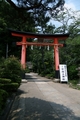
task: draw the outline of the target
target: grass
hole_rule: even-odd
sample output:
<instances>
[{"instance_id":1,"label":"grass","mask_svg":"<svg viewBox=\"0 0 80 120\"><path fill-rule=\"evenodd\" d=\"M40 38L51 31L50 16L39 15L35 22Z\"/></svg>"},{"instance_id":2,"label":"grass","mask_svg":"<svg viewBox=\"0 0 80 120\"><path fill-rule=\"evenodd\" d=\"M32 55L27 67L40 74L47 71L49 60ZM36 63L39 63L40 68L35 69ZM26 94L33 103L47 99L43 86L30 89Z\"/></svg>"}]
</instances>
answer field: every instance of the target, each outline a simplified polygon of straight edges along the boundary
<instances>
[{"instance_id":1,"label":"grass","mask_svg":"<svg viewBox=\"0 0 80 120\"><path fill-rule=\"evenodd\" d=\"M79 80L69 80L69 86L75 89L76 89L80 90Z\"/></svg>"}]
</instances>

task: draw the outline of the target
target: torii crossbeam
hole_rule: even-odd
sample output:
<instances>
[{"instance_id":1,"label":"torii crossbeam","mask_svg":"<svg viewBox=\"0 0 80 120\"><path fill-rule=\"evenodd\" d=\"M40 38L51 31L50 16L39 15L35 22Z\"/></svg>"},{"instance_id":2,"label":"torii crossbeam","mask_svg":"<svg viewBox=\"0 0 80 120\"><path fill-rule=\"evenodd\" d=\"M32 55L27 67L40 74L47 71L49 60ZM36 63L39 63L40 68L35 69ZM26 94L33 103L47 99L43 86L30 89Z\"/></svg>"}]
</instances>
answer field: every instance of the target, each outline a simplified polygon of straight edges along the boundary
<instances>
[{"instance_id":1,"label":"torii crossbeam","mask_svg":"<svg viewBox=\"0 0 80 120\"><path fill-rule=\"evenodd\" d=\"M24 69L25 69L26 65L26 46L31 46L31 45L35 46L33 45L40 46L53 46L54 50L54 56L55 66L56 78L59 78L59 49L57 48L62 47L63 47L63 44L61 44L60 45L59 40L66 40L69 36L69 34L40 34L27 32L23 32L12 30L10 28L10 31L12 35L12 36L21 37L22 39L22 41L21 42L17 42L17 45L21 45L22 46L21 55L21 64ZM29 42L28 43L27 38L39 38L52 39L53 41L53 43L47 43L41 42L43 43L39 42L38 43L34 42Z\"/></svg>"}]
</instances>

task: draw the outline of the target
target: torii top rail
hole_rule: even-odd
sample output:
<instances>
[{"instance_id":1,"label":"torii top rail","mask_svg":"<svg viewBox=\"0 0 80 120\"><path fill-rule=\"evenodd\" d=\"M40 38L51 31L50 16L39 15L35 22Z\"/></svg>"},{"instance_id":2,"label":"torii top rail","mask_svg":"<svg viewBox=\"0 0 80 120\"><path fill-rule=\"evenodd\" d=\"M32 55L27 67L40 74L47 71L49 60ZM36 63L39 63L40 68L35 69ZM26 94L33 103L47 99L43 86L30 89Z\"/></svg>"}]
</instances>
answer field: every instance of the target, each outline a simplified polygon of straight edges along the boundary
<instances>
[{"instance_id":1,"label":"torii top rail","mask_svg":"<svg viewBox=\"0 0 80 120\"><path fill-rule=\"evenodd\" d=\"M57 79L59 72L59 52L58 47L60 47L58 46L63 47L63 44L61 44L57 41L62 40L66 40L69 36L69 34L40 34L36 33L26 32L17 31L9 29L10 33L11 31L12 36L21 37L22 39L22 41L20 42L15 43L18 45L22 45L21 56L21 64L24 69L25 69L26 65L26 46L36 45L37 46L53 46L54 50L54 60L55 58L54 62L55 60L55 65L56 77ZM42 42L28 42L27 39L29 38L41 38L50 39L51 40L52 38L53 42L52 43Z\"/></svg>"}]
</instances>

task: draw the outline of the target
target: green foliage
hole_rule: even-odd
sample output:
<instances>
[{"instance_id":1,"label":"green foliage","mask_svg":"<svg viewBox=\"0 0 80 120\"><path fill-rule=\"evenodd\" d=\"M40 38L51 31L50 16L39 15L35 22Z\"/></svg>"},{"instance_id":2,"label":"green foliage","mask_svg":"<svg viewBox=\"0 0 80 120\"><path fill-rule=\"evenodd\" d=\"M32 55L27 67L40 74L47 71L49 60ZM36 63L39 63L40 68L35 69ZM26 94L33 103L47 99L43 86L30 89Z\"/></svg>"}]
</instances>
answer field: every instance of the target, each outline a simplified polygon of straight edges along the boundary
<instances>
[{"instance_id":1,"label":"green foliage","mask_svg":"<svg viewBox=\"0 0 80 120\"><path fill-rule=\"evenodd\" d=\"M10 79L2 78L0 78L0 83L5 84L10 83L12 81Z\"/></svg>"},{"instance_id":2,"label":"green foliage","mask_svg":"<svg viewBox=\"0 0 80 120\"><path fill-rule=\"evenodd\" d=\"M25 69L25 73L30 73L30 69L28 67Z\"/></svg>"},{"instance_id":3,"label":"green foliage","mask_svg":"<svg viewBox=\"0 0 80 120\"><path fill-rule=\"evenodd\" d=\"M80 36L79 36L74 39L73 40L69 39L67 41L67 47L60 49L60 63L62 64L64 64L62 63L67 64L68 68L68 75L70 80L77 79L78 79L76 68L79 66L80 60L79 53L80 55L80 48L79 50L80 46L80 41L79 40Z\"/></svg>"},{"instance_id":4,"label":"green foliage","mask_svg":"<svg viewBox=\"0 0 80 120\"><path fill-rule=\"evenodd\" d=\"M74 79L73 80L69 80L69 83L72 83L75 87L78 83L78 80Z\"/></svg>"},{"instance_id":5,"label":"green foliage","mask_svg":"<svg viewBox=\"0 0 80 120\"><path fill-rule=\"evenodd\" d=\"M0 18L0 33L3 32L4 32L5 28L6 30L7 25L4 19L5 18Z\"/></svg>"},{"instance_id":6,"label":"green foliage","mask_svg":"<svg viewBox=\"0 0 80 120\"><path fill-rule=\"evenodd\" d=\"M21 65L17 58L13 57L11 57L4 60L4 61L0 66L0 77L4 78L11 79L11 82L15 82L19 84L20 86L21 80L21 76L20 78L21 70Z\"/></svg>"},{"instance_id":7,"label":"green foliage","mask_svg":"<svg viewBox=\"0 0 80 120\"><path fill-rule=\"evenodd\" d=\"M33 65L33 70L34 72L38 72L38 74L40 74L42 76L46 76L48 74L52 74L50 75L54 77L54 65L53 54L53 50L54 49L50 48L50 51L47 51L45 48L41 47L41 49L37 48L34 48L33 52L32 50L31 58Z\"/></svg>"},{"instance_id":8,"label":"green foliage","mask_svg":"<svg viewBox=\"0 0 80 120\"><path fill-rule=\"evenodd\" d=\"M74 80L69 80L69 86L73 88L73 89L77 89L80 90L80 85L78 80L76 79L72 79ZM79 84L79 85L78 86L78 84Z\"/></svg>"},{"instance_id":9,"label":"green foliage","mask_svg":"<svg viewBox=\"0 0 80 120\"><path fill-rule=\"evenodd\" d=\"M20 47L16 46L16 44L13 48L13 42L16 42L21 40L20 38L16 38L16 39L10 35L9 31L8 33L8 28L10 28L21 31L29 31L27 32L35 31L35 24L34 24L35 22L31 15L25 11L23 13L23 11L19 13L19 12L14 9L14 8L10 6L10 4L4 0L2 0L0 3L0 7L1 5L0 10L0 59L2 56L6 57L6 51L7 53L6 49L7 43L8 45L8 56L13 55L14 55L19 58L21 57L19 57L20 55L20 49L21 51ZM22 16L23 14L23 18ZM28 19L25 19L26 18Z\"/></svg>"},{"instance_id":10,"label":"green foliage","mask_svg":"<svg viewBox=\"0 0 80 120\"><path fill-rule=\"evenodd\" d=\"M3 110L6 104L6 101L8 97L8 93L4 90L0 89L0 112Z\"/></svg>"},{"instance_id":11,"label":"green foliage","mask_svg":"<svg viewBox=\"0 0 80 120\"><path fill-rule=\"evenodd\" d=\"M63 6L65 2L64 0L55 0L57 1L53 0L34 0L28 1L30 0L26 1L28 0L23 1L21 0L16 0L16 2L8 0L5 1L9 2L10 5L15 8L18 12L22 12L22 13L26 11L27 12L32 16L34 17L32 18L35 18L36 23L39 19L41 22L41 18L42 18L44 14L46 18L46 16L50 16L50 12L52 16L56 16L57 13L62 10ZM22 14L23 19L24 17L24 15ZM18 5L13 5L16 4Z\"/></svg>"},{"instance_id":12,"label":"green foliage","mask_svg":"<svg viewBox=\"0 0 80 120\"><path fill-rule=\"evenodd\" d=\"M77 70L76 71L77 66L75 65L70 65L72 66L68 66L68 70L69 80L73 80L73 78L76 79L78 79Z\"/></svg>"},{"instance_id":13,"label":"green foliage","mask_svg":"<svg viewBox=\"0 0 80 120\"><path fill-rule=\"evenodd\" d=\"M0 112L5 106L8 95L10 95L14 92L17 91L17 90L20 85L21 81L21 77L20 76L21 72L22 68L21 70L21 65L17 58L13 57L11 57L6 59L2 58L0 61Z\"/></svg>"},{"instance_id":14,"label":"green foliage","mask_svg":"<svg viewBox=\"0 0 80 120\"><path fill-rule=\"evenodd\" d=\"M49 79L56 77L54 75L54 73L50 73L52 74L48 74L45 76Z\"/></svg>"},{"instance_id":15,"label":"green foliage","mask_svg":"<svg viewBox=\"0 0 80 120\"><path fill-rule=\"evenodd\" d=\"M2 89L4 85L5 84L0 83L0 89Z\"/></svg>"},{"instance_id":16,"label":"green foliage","mask_svg":"<svg viewBox=\"0 0 80 120\"><path fill-rule=\"evenodd\" d=\"M17 83L9 83L5 84L0 84L0 89L2 89L6 91L10 94L13 92L17 91L17 90L19 86L19 84Z\"/></svg>"}]
</instances>

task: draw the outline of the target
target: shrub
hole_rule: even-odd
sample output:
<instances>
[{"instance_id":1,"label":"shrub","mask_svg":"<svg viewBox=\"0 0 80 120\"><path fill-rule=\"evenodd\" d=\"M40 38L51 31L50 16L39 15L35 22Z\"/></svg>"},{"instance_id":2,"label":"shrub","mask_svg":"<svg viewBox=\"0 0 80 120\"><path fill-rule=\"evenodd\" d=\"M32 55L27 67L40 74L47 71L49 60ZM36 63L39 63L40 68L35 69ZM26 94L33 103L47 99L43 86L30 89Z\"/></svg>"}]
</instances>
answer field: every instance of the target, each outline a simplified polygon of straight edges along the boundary
<instances>
[{"instance_id":1,"label":"shrub","mask_svg":"<svg viewBox=\"0 0 80 120\"><path fill-rule=\"evenodd\" d=\"M0 83L0 89L3 89L4 84Z\"/></svg>"},{"instance_id":2,"label":"shrub","mask_svg":"<svg viewBox=\"0 0 80 120\"><path fill-rule=\"evenodd\" d=\"M0 113L4 107L5 107L8 96L8 93L4 90L0 89Z\"/></svg>"},{"instance_id":3,"label":"shrub","mask_svg":"<svg viewBox=\"0 0 80 120\"><path fill-rule=\"evenodd\" d=\"M17 90L19 86L19 84L17 83L9 83L7 84L0 84L0 88L10 93L17 91Z\"/></svg>"},{"instance_id":4,"label":"shrub","mask_svg":"<svg viewBox=\"0 0 80 120\"><path fill-rule=\"evenodd\" d=\"M21 70L21 65L17 58L13 57L11 57L6 59L5 59L3 64L0 65L0 77L4 78L11 79L11 82L14 82L19 83L20 86L21 80L21 76L20 78Z\"/></svg>"},{"instance_id":5,"label":"shrub","mask_svg":"<svg viewBox=\"0 0 80 120\"><path fill-rule=\"evenodd\" d=\"M77 69L76 65L70 65L72 66L68 66L68 75L70 80L77 79L78 79L77 72L76 67Z\"/></svg>"},{"instance_id":6,"label":"shrub","mask_svg":"<svg viewBox=\"0 0 80 120\"><path fill-rule=\"evenodd\" d=\"M0 83L5 84L10 83L12 81L10 79L2 78L0 78Z\"/></svg>"},{"instance_id":7,"label":"shrub","mask_svg":"<svg viewBox=\"0 0 80 120\"><path fill-rule=\"evenodd\" d=\"M9 57L11 58L3 59L2 63L0 60L0 90L1 88L0 93L0 111L3 109L6 103L6 101L9 93L9 95L10 95L17 90L20 85L21 81L20 72L21 74L21 65L19 61L18 62L17 58L13 57Z\"/></svg>"},{"instance_id":8,"label":"shrub","mask_svg":"<svg viewBox=\"0 0 80 120\"><path fill-rule=\"evenodd\" d=\"M51 78L53 78L53 74L47 74L46 77L50 79Z\"/></svg>"},{"instance_id":9,"label":"shrub","mask_svg":"<svg viewBox=\"0 0 80 120\"><path fill-rule=\"evenodd\" d=\"M30 73L30 70L27 66L25 70L26 73Z\"/></svg>"}]
</instances>

